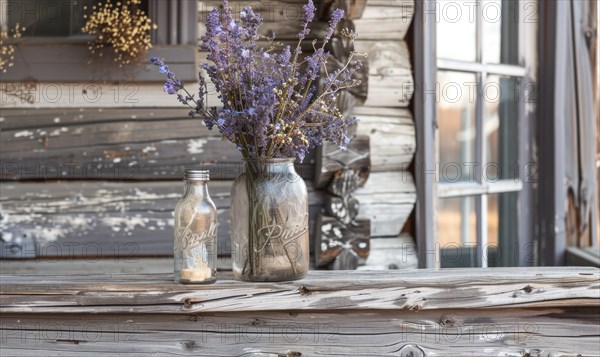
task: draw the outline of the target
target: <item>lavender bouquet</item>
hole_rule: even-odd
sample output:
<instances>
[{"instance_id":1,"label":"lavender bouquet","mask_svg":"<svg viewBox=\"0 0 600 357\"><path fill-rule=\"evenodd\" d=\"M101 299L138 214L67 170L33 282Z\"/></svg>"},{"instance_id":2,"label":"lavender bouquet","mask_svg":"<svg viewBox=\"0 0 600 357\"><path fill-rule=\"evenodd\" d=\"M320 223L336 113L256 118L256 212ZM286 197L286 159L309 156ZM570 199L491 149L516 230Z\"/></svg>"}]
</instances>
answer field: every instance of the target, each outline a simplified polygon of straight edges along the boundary
<instances>
[{"instance_id":1,"label":"lavender bouquet","mask_svg":"<svg viewBox=\"0 0 600 357\"><path fill-rule=\"evenodd\" d=\"M263 19L248 6L241 11L239 20L235 20L227 0L223 0L223 10L214 9L206 20L206 33L202 38L201 49L208 52L209 63L200 65L199 92L192 94L161 59L152 57L152 61L167 78L164 89L168 94L176 95L179 101L190 108L189 116L201 118L209 129L217 128L224 138L236 145L246 162L246 170L234 183L232 189L232 245L242 259L234 259L234 272L240 279L256 281L274 281L298 279L306 273L309 265L308 204L306 185L293 169L293 159L303 160L308 151L327 140L345 148L349 141L347 128L356 122L356 118L345 118L337 107L337 97L341 90L359 85L360 81L353 79L353 73L363 65L357 58L363 55L353 51L344 65L329 73L326 65L330 56L327 46L344 15L341 9L333 11L324 39L312 41L313 53L307 56L302 55L302 44L310 32L309 25L315 19L316 8L311 0L304 7L304 16L296 47L277 45L274 37L261 37L258 31ZM202 73L207 74L214 85L222 104L221 108L207 107L208 85ZM340 34L351 42L357 37L352 31L344 30Z\"/></svg>"},{"instance_id":2,"label":"lavender bouquet","mask_svg":"<svg viewBox=\"0 0 600 357\"><path fill-rule=\"evenodd\" d=\"M347 127L355 122L356 118L344 118L337 107L337 95L343 89L359 85L360 81L353 79L353 73L363 65L356 57L364 56L356 52L351 53L346 66L328 74L326 64L330 54L325 50L337 26L344 16L343 10L338 9L333 12L324 40L312 42L314 52L300 62L302 43L310 32L309 25L315 18L316 8L311 0L304 7L304 20L295 49L289 47L277 48L273 37L260 38L258 31L263 19L249 6L244 7L240 14L240 20L234 20L228 1L224 0L223 11L215 9L207 16L206 33L202 38L201 49L208 52L208 60L213 63L200 64L200 68L207 73L215 87L223 106L219 108L207 108L208 86L201 71L199 78L199 95L192 94L161 59L155 57L151 60L167 78L164 88L165 93L177 96L179 101L190 108L189 116L201 118L209 129L216 127L225 138L235 144L245 159L262 158L296 157L302 161L309 150L322 144L324 139L343 147L348 144ZM341 35L353 41L356 35L350 30L342 30ZM319 91L318 81L322 68L325 72ZM259 40L265 40L266 46L259 45Z\"/></svg>"}]
</instances>

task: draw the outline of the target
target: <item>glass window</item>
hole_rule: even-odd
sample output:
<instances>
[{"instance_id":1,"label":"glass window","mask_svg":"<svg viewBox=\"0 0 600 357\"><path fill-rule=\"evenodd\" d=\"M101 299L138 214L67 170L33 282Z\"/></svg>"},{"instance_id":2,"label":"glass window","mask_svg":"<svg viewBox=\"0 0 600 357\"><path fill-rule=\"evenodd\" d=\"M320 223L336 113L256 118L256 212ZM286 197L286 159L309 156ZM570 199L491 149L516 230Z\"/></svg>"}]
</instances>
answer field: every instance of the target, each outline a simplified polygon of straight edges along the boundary
<instances>
[{"instance_id":1,"label":"glass window","mask_svg":"<svg viewBox=\"0 0 600 357\"><path fill-rule=\"evenodd\" d=\"M438 221L441 267L471 267L476 266L476 259L474 255L474 250L477 245L477 217L475 208L476 204L475 197L459 197L441 200L439 206Z\"/></svg>"},{"instance_id":2,"label":"glass window","mask_svg":"<svg viewBox=\"0 0 600 357\"><path fill-rule=\"evenodd\" d=\"M476 41L477 35L476 18L476 9L474 1L438 1L436 6L438 39L437 40L437 50L438 58L466 61L476 61Z\"/></svg>"},{"instance_id":3,"label":"glass window","mask_svg":"<svg viewBox=\"0 0 600 357\"><path fill-rule=\"evenodd\" d=\"M518 141L519 133L518 116L520 95L519 90L519 78L493 75L488 77L483 93L483 99L485 104L484 125L486 140L487 163L483 170L484 179L488 182L496 182L500 180L519 179L519 164L518 160L519 148Z\"/></svg>"},{"instance_id":4,"label":"glass window","mask_svg":"<svg viewBox=\"0 0 600 357\"><path fill-rule=\"evenodd\" d=\"M498 0L483 0L481 3L481 13L482 31L484 39L482 45L482 52L486 63L518 64L518 47L513 44L518 43L519 7L517 0L504 1Z\"/></svg>"},{"instance_id":5,"label":"glass window","mask_svg":"<svg viewBox=\"0 0 600 357\"><path fill-rule=\"evenodd\" d=\"M469 167L465 167L465 163L473 163L476 159L476 99L475 90L477 81L475 74L444 71L438 71L439 89L439 98L437 112L440 142L440 182L470 181Z\"/></svg>"},{"instance_id":6,"label":"glass window","mask_svg":"<svg viewBox=\"0 0 600 357\"><path fill-rule=\"evenodd\" d=\"M518 247L518 223L517 219L518 215L518 192L498 194L488 196L487 220L488 246L488 266L498 267L515 266L519 265Z\"/></svg>"},{"instance_id":7,"label":"glass window","mask_svg":"<svg viewBox=\"0 0 600 357\"><path fill-rule=\"evenodd\" d=\"M62 1L48 0L8 0L6 11L7 17L8 27L13 28L18 24L26 29L22 35L29 37L66 37L82 35L81 29L85 24L84 13L91 11L91 7L100 0L66 0ZM90 9L84 10L87 5Z\"/></svg>"},{"instance_id":8,"label":"glass window","mask_svg":"<svg viewBox=\"0 0 600 357\"><path fill-rule=\"evenodd\" d=\"M437 156L439 164L438 238L441 249L441 267L498 266L519 266L517 242L520 223L517 219L517 209L522 185L520 181L520 131L524 116L522 103L521 82L526 73L525 68L517 65L519 57L519 25L518 4L516 0L447 1L439 0L437 4L438 95L437 114L439 149Z\"/></svg>"}]
</instances>

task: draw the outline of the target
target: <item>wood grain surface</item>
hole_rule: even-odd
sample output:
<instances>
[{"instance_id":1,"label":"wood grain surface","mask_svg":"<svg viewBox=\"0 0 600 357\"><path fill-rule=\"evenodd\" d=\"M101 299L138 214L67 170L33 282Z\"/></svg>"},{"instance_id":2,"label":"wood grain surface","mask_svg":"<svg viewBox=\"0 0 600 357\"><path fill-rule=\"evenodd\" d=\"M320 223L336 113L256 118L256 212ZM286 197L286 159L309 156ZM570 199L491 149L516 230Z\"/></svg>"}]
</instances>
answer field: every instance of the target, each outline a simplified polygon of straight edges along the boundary
<instances>
[{"instance_id":1,"label":"wood grain surface","mask_svg":"<svg viewBox=\"0 0 600 357\"><path fill-rule=\"evenodd\" d=\"M518 268L426 270L310 272L304 280L282 283L247 283L232 280L232 275L221 274L216 284L205 286L178 285L173 283L171 274L129 275L117 274L95 275L1 275L0 293L1 331L3 355L83 356L93 354L239 356L305 356L322 355L367 356L598 356L600 270L595 268Z\"/></svg>"}]
</instances>

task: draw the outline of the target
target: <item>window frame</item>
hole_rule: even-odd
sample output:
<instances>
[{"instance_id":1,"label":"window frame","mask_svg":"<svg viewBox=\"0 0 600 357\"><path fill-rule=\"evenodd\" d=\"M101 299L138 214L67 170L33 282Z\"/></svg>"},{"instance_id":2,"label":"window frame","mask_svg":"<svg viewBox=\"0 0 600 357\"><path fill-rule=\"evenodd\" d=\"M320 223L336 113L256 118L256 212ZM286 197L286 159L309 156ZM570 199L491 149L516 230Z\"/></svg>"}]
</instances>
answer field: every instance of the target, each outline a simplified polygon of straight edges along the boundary
<instances>
[{"instance_id":1,"label":"window frame","mask_svg":"<svg viewBox=\"0 0 600 357\"><path fill-rule=\"evenodd\" d=\"M14 66L8 71L2 74L2 82L75 82L79 81L100 82L114 81L137 82L155 82L163 80L162 75L153 70L149 63L138 63L119 68L109 59L105 59L96 67L86 64L89 58L88 45L89 36L71 36L67 37L33 37L16 40ZM148 58L155 56L169 59L171 68L175 70L182 80L193 81L197 79L196 65L197 19L198 5L196 1L178 0L167 1L155 0L148 0L148 15L159 27L151 33L153 47L148 52ZM98 70L98 66L110 68L110 71ZM3 0L1 6L7 6L7 1Z\"/></svg>"},{"instance_id":2,"label":"window frame","mask_svg":"<svg viewBox=\"0 0 600 357\"><path fill-rule=\"evenodd\" d=\"M520 169L520 181L507 180L492 184L483 182L480 170L476 170L475 183L443 184L439 182L439 139L436 87L438 70L448 70L476 74L478 83L476 114L476 159L482 168L486 158L486 144L484 128L484 107L481 100L481 89L489 75L498 75L521 78L520 88L535 88L536 36L536 20L526 21L523 11L519 11L519 38L518 51L519 65L486 63L481 44L484 43L482 24L481 1L477 0L477 62L465 62L437 58L436 0L416 1L414 40L415 81L417 85L414 104L417 132L417 150L415 172L417 190L416 233L420 268L440 268L441 262L439 235L437 230L438 200L446 198L470 196L476 198L477 233L476 266L487 268L487 236L487 204L487 194L519 192L518 207L518 266L536 265L537 247L532 237L534 216L531 212L533 196L533 186L524 180L523 167L536 167L532 154L535 137L532 131L536 118L534 100L519 100L518 107L519 142L518 158ZM525 3L517 3L520 7L533 5L537 17L537 2L532 0Z\"/></svg>"}]
</instances>

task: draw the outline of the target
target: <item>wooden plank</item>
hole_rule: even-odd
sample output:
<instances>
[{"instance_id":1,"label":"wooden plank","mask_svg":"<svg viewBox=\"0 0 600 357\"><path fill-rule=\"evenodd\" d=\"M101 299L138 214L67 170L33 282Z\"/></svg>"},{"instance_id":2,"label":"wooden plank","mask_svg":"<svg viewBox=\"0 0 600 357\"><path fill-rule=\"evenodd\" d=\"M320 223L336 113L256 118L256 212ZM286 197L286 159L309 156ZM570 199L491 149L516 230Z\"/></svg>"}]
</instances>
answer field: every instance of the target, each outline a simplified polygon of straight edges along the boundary
<instances>
[{"instance_id":1,"label":"wooden plank","mask_svg":"<svg viewBox=\"0 0 600 357\"><path fill-rule=\"evenodd\" d=\"M209 131L200 120L188 118L184 108L124 108L112 109L108 108L76 109L57 108L53 109L3 109L0 121L0 139L4 145L0 155L0 178L7 180L82 179L121 180L182 179L185 168L194 167L210 169L214 180L234 180L243 169L242 157L233 144L223 140L217 130ZM314 177L313 156L309 154L303 163L296 166L299 174L308 179Z\"/></svg>"},{"instance_id":2,"label":"wooden plank","mask_svg":"<svg viewBox=\"0 0 600 357\"><path fill-rule=\"evenodd\" d=\"M91 57L86 42L67 46L63 44L31 44L15 46L14 65L11 70L2 74L2 82L30 81L37 82L100 82L109 83L118 81L132 83L144 81L162 81L163 77L148 60L155 56L169 58L171 70L175 71L181 79L188 81L195 81L197 77L195 62L195 54L196 50L194 46L157 46L149 50L147 56L138 63L119 68L110 57L102 58L94 57L94 62L88 63Z\"/></svg>"},{"instance_id":3,"label":"wooden plank","mask_svg":"<svg viewBox=\"0 0 600 357\"><path fill-rule=\"evenodd\" d=\"M145 256L171 256L173 251L172 244L173 210L182 192L183 185L182 181L172 182L88 182L79 181L75 182L33 183L2 183L0 214L2 218L2 241L0 245L0 257L18 259L43 256L65 258L85 257L98 259L104 256L130 257ZM230 193L231 181L213 181L209 183L211 197L217 206L219 223L218 236L219 255L228 256L232 254L230 243ZM309 197L311 228L310 236L314 238L314 220L322 204L320 195L310 189Z\"/></svg>"},{"instance_id":4,"label":"wooden plank","mask_svg":"<svg viewBox=\"0 0 600 357\"><path fill-rule=\"evenodd\" d=\"M366 40L361 37L355 42L355 47L357 51L368 54L369 70L369 83L368 96L364 105L374 107L408 107L414 91L414 83L411 70L410 52L405 41L390 41L382 39L374 40Z\"/></svg>"},{"instance_id":5,"label":"wooden plank","mask_svg":"<svg viewBox=\"0 0 600 357\"><path fill-rule=\"evenodd\" d=\"M364 187L360 188L355 192L355 196L360 203L359 215L370 218L371 220L371 237L394 237L398 236L408 217L411 213L416 202L415 186L413 180L412 174L408 172L379 172L371 174Z\"/></svg>"},{"instance_id":6,"label":"wooden plank","mask_svg":"<svg viewBox=\"0 0 600 357\"><path fill-rule=\"evenodd\" d=\"M485 310L485 317L481 316L482 310L460 310L414 311L407 310L355 312L351 313L313 312L206 313L194 315L147 315L133 314L92 316L80 314L3 314L0 319L2 323L3 353L15 355L73 356L126 353L133 356L146 356L151 353L163 355L234 356L310 356L319 355L352 356L412 356L405 352L411 347L422 351L425 356L563 356L591 356L597 353L597 313L575 308L558 309L512 310Z\"/></svg>"},{"instance_id":7,"label":"wooden plank","mask_svg":"<svg viewBox=\"0 0 600 357\"><path fill-rule=\"evenodd\" d=\"M307 3L304 1L251 1L253 2L233 0L235 1L230 1L233 17L239 19L239 15L243 8L248 5L252 6L253 10L261 15L263 19L263 24L257 29L260 36L270 36L274 33L277 40L289 41L290 40L298 40L298 34L301 28L304 16L303 6ZM198 14L198 33L203 34L206 32L205 24L207 16L213 9L221 7L223 1L212 1L199 1ZM324 16L320 10L315 21L310 25L311 31L306 38L306 42L309 43L314 39L322 39L327 29L327 22L318 21L318 18ZM315 1L315 5L319 10L321 1Z\"/></svg>"},{"instance_id":8,"label":"wooden plank","mask_svg":"<svg viewBox=\"0 0 600 357\"><path fill-rule=\"evenodd\" d=\"M39 276L33 275L1 275L0 313L37 313L146 314L187 314L213 312L289 311L354 312L359 309L378 310L392 310L435 311L441 309L480 309L482 313L489 309L512 311L516 309L587 307L591 309L600 307L600 270L596 268L562 267L534 267L525 270L519 268L424 270L407 274L407 271L350 271L334 273L325 271L311 271L303 280L281 283L254 283L233 281L231 273L221 273L216 284L206 286L174 284L172 274L162 275L74 275Z\"/></svg>"},{"instance_id":9,"label":"wooden plank","mask_svg":"<svg viewBox=\"0 0 600 357\"><path fill-rule=\"evenodd\" d=\"M418 260L416 246L414 240L410 235L404 234L397 237L379 238L374 238L370 239L370 249L369 256L364 266L357 268L360 270L377 270L412 269L417 268Z\"/></svg>"},{"instance_id":10,"label":"wooden plank","mask_svg":"<svg viewBox=\"0 0 600 357\"><path fill-rule=\"evenodd\" d=\"M111 108L136 107L176 107L182 109L185 116L187 112L183 106L172 96L167 95L163 90L162 80L158 79L157 82L151 83L130 82L108 83L85 81L71 83L62 81L50 82L0 82L0 103L3 108ZM210 96L208 104L217 105L216 96ZM156 72L156 67L151 69Z\"/></svg>"},{"instance_id":11,"label":"wooden plank","mask_svg":"<svg viewBox=\"0 0 600 357\"><path fill-rule=\"evenodd\" d=\"M360 120L357 127L357 135L368 135L370 138L370 149L371 171L375 172L398 171L408 171L416 152L415 129L411 112L407 109L367 107L355 107L353 114Z\"/></svg>"},{"instance_id":12,"label":"wooden plank","mask_svg":"<svg viewBox=\"0 0 600 357\"><path fill-rule=\"evenodd\" d=\"M357 32L361 39L372 40L403 40L405 37L414 17L414 0L386 1L376 1L368 0L366 8L361 18L353 21Z\"/></svg>"},{"instance_id":13,"label":"wooden plank","mask_svg":"<svg viewBox=\"0 0 600 357\"><path fill-rule=\"evenodd\" d=\"M102 258L94 257L67 257L59 258L47 257L22 260L2 260L2 270L4 274L53 275L68 275L74 272L86 272L86 274L167 274L173 273L174 265L173 257L142 257L134 256L132 257L122 256L120 257L106 257ZM217 269L220 271L231 271L232 267L232 262L231 257L221 256L217 260Z\"/></svg>"}]
</instances>

